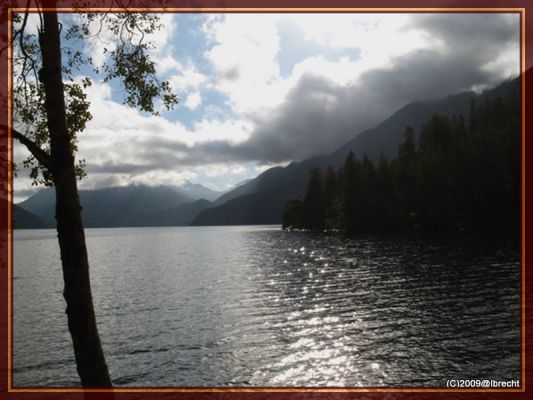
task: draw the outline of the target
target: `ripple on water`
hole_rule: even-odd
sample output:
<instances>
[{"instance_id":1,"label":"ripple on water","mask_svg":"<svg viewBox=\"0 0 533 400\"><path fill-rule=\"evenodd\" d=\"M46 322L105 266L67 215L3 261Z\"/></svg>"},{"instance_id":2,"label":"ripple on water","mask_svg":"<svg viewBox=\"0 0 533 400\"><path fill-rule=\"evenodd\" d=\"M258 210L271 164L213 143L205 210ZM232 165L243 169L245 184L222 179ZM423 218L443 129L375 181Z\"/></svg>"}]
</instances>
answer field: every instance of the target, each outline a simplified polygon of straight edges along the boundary
<instances>
[{"instance_id":1,"label":"ripple on water","mask_svg":"<svg viewBox=\"0 0 533 400\"><path fill-rule=\"evenodd\" d=\"M300 232L287 233L275 228L239 227L126 229L87 229L95 305L102 338L114 384L120 386L443 386L443 377L452 376L489 379L516 379L519 375L519 256L492 244L432 238L366 237L355 238ZM16 385L76 385L77 380L64 313L61 274L54 231L16 231L15 236L15 275L25 278L14 280L14 379ZM50 300L35 303L36 296Z\"/></svg>"}]
</instances>

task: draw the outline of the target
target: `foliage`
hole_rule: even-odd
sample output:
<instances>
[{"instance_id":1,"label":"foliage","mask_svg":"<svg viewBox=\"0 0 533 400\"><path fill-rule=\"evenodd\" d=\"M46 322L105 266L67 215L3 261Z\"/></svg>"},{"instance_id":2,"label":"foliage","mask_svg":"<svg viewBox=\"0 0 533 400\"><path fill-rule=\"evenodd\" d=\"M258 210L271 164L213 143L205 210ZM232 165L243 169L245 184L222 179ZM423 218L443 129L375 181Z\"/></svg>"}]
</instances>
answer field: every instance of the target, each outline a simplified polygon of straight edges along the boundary
<instances>
[{"instance_id":1,"label":"foliage","mask_svg":"<svg viewBox=\"0 0 533 400\"><path fill-rule=\"evenodd\" d=\"M172 93L168 82L159 80L155 72L155 65L149 55L154 46L147 37L162 27L157 15L142 13L79 13L67 18L69 26L62 29L62 41L66 43L62 49L62 69L66 107L66 114L72 152L76 153L79 134L83 132L92 117L86 91L93 83L90 77L84 75L89 69L104 82L115 80L121 84L124 94L124 103L132 107L137 107L142 111L158 115L154 101L159 98L168 110L178 102L177 96ZM29 13L14 15L14 25L13 60L14 72L13 93L15 128L32 141L47 154L50 154L50 141L44 104L45 92L39 76L41 63L39 35L28 32L27 25ZM33 184L53 185L52 173L32 155L23 161L23 166L29 168ZM88 46L91 41L102 46L109 56L103 65L96 65L90 57L86 56L82 46ZM79 179L85 176L85 160L77 160L76 172Z\"/></svg>"}]
</instances>

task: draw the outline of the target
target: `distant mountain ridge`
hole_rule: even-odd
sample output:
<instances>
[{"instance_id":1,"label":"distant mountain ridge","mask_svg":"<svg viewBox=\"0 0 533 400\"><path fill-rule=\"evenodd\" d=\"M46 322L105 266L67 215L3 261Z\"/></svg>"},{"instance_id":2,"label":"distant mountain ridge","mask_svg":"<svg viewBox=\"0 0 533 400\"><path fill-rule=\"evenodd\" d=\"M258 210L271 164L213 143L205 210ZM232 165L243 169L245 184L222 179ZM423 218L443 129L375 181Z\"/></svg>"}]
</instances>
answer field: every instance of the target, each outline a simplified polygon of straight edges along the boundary
<instances>
[{"instance_id":1,"label":"distant mountain ridge","mask_svg":"<svg viewBox=\"0 0 533 400\"><path fill-rule=\"evenodd\" d=\"M184 195L193 199L204 199L210 201L214 201L221 196L225 192L216 191L208 188L200 184L195 184L191 182L187 180L180 186L169 186Z\"/></svg>"},{"instance_id":2,"label":"distant mountain ridge","mask_svg":"<svg viewBox=\"0 0 533 400\"><path fill-rule=\"evenodd\" d=\"M377 161L381 152L390 159L395 157L399 146L404 139L404 133L407 126L414 128L417 138L421 128L434 114L468 116L472 99L479 102L490 96L519 95L519 78L505 82L492 89L479 94L468 92L453 95L437 101L410 103L373 128L363 131L350 141L329 155L316 157L299 162L294 162L287 166L271 168L249 182L221 196L212 207L203 211L192 221L192 225L216 225L253 224L257 223L274 224L281 223L282 211L288 199L302 197L305 192L310 170L316 167L323 169L330 165L336 168L341 166L349 152L353 151L360 159L365 153L372 161ZM263 197L268 199L268 208Z\"/></svg>"},{"instance_id":3,"label":"distant mountain ridge","mask_svg":"<svg viewBox=\"0 0 533 400\"><path fill-rule=\"evenodd\" d=\"M85 227L122 227L188 225L197 214L206 207L211 206L211 201L204 198L200 200L199 195L214 199L221 194L205 187L187 182L184 187L174 186L156 186L134 185L93 190L80 190L80 198L82 209L82 215ZM21 228L45 227L50 228L55 227L55 193L53 188L47 188L40 191L26 200L16 205L19 215L23 215L16 227ZM30 223L25 212L38 218L45 226L37 226L34 220Z\"/></svg>"},{"instance_id":4,"label":"distant mountain ridge","mask_svg":"<svg viewBox=\"0 0 533 400\"><path fill-rule=\"evenodd\" d=\"M32 213L27 211L16 205L13 205L13 227L16 229L20 228L31 229L39 229L47 227L45 223L37 216Z\"/></svg>"}]
</instances>

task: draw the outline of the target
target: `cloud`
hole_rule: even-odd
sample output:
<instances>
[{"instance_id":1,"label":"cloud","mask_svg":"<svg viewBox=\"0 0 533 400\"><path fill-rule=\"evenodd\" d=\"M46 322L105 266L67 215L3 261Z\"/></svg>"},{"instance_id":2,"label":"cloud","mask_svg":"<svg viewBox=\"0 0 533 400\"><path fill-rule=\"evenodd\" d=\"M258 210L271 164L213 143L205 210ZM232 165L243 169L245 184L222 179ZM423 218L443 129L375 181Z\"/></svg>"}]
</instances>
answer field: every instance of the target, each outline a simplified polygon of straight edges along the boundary
<instances>
[{"instance_id":1,"label":"cloud","mask_svg":"<svg viewBox=\"0 0 533 400\"><path fill-rule=\"evenodd\" d=\"M408 37L424 37L429 46L425 48L409 45L407 51L396 51L396 56L387 59L385 64L372 68L358 68L359 61L344 60L334 63L319 57L310 58L294 68L292 78L296 83L288 89L282 100L274 109L268 108L263 112L257 111L249 116L255 127L248 140L236 145L221 141L198 144L188 150L184 157L176 156L176 161L185 163L206 162L219 162L234 160L268 163L302 159L332 151L362 131L376 124L398 109L412 101L435 99L466 90L494 85L503 79L518 75L518 19L517 15L480 14L430 14L411 16L411 24L397 24L398 29L407 32ZM387 39L400 48L402 36ZM252 90L261 92L255 85ZM177 147L176 154L181 154Z\"/></svg>"},{"instance_id":2,"label":"cloud","mask_svg":"<svg viewBox=\"0 0 533 400\"><path fill-rule=\"evenodd\" d=\"M319 56L309 58L295 66L290 77L282 80L273 64L279 46L275 43L266 47L266 54L255 53L260 47L258 38L278 40L271 24L261 20L260 15L252 17L245 28L257 27L259 35L239 36L231 25L232 18L213 17L208 33L222 42L215 44L206 56L216 63L217 73L224 74L236 67L240 72L232 81L220 83L219 89L226 92L235 107L247 110L240 118L227 120L205 119L195 122L190 130L179 123L171 123L161 118L145 116L112 102L98 102L94 124L89 127L94 141L109 134L111 144L103 155L91 158L90 171L101 173L145 172L179 167L184 168L223 163L254 162L267 165L302 159L332 151L362 131L375 125L398 109L412 101L434 99L482 85L492 85L516 73L518 66L518 53L505 61L499 56L518 43L518 19L514 16L494 14L421 14L402 19L394 25L398 34L405 32L410 41L405 51L395 50L395 57L382 57L387 63L369 69L365 60L339 59L336 63ZM283 84L281 100L274 96L272 105L260 106L271 97L243 106L238 103L250 95L239 87L247 83L252 85L248 90L257 97ZM195 91L188 95L185 105L193 108L202 94ZM235 48L224 58L221 46L228 46L233 39ZM257 71L249 71L254 64L247 62L258 54ZM395 37L397 47L401 47L402 35ZM93 152L89 145L81 153ZM106 93L105 88L98 88L98 92ZM393 33L393 29L387 27L386 32ZM424 42L428 47L417 47Z\"/></svg>"},{"instance_id":3,"label":"cloud","mask_svg":"<svg viewBox=\"0 0 533 400\"><path fill-rule=\"evenodd\" d=\"M421 15L413 21L412 29L422 29L431 33L435 46L439 45L448 56L457 60L462 59L470 69L478 68L483 71L487 72L492 79L489 83L493 83L497 80L504 78L514 77L519 74L519 58L520 54L519 47L520 43L519 36L519 14L513 13L505 14L431 14ZM452 69L455 73L457 68Z\"/></svg>"},{"instance_id":4,"label":"cloud","mask_svg":"<svg viewBox=\"0 0 533 400\"><path fill-rule=\"evenodd\" d=\"M31 12L27 14L27 19L25 29L25 34L28 34L37 36L41 25L41 20L39 14L34 12ZM22 21L24 18L24 14L20 13L21 18L21 22L20 23L16 23L15 29L20 29L22 25Z\"/></svg>"},{"instance_id":5,"label":"cloud","mask_svg":"<svg viewBox=\"0 0 533 400\"><path fill-rule=\"evenodd\" d=\"M345 57L331 61L319 55L310 57L295 65L290 76L285 79L280 77L276 59L280 46L276 25L284 16L255 15L245 20L238 15L214 16L203 27L215 44L205 56L214 65L218 80L215 87L228 96L234 108L251 121L255 127L247 140L237 144L217 140L197 144L191 148L176 148L175 161L187 164L218 162L233 160L267 163L297 160L329 152L351 139L358 133L376 124L396 110L413 101L440 98L456 92L493 85L518 73L518 16L507 14L468 14L368 15L363 14L325 18L321 15L289 16L300 27L307 39L339 48L357 48L362 56L357 59Z\"/></svg>"},{"instance_id":6,"label":"cloud","mask_svg":"<svg viewBox=\"0 0 533 400\"><path fill-rule=\"evenodd\" d=\"M194 111L195 117L186 123L178 118L172 120L146 115L113 101L112 86L96 82L88 93L94 118L80 138L79 157L86 159L90 179L82 184L85 188L138 182L158 184L193 176L217 186L227 186L231 184L220 172L239 180L254 176L266 166L298 160L332 151L364 130L378 123L409 102L440 98L459 91L490 86L519 73L519 19L517 14L436 14L305 14L233 14L208 16L198 30L204 36L199 44L201 59L183 57L178 59L173 51L173 29L157 38L160 47L155 56L160 71L184 100L179 107L186 112ZM297 48L300 40L306 40L307 51L281 74L283 48ZM327 55L312 52L314 43L318 49L328 47L336 50ZM176 21L175 16L168 21L172 26ZM294 39L292 47L285 44Z\"/></svg>"},{"instance_id":7,"label":"cloud","mask_svg":"<svg viewBox=\"0 0 533 400\"><path fill-rule=\"evenodd\" d=\"M386 65L391 58L427 45L427 37L420 31L406 30L409 20L408 14L347 14L235 14L210 16L202 28L213 44L204 56L212 64L215 72L214 86L228 97L234 110L241 115L253 115L266 109L271 110L277 107L283 102L289 91L295 87L302 75L310 73L327 77L340 84L354 81L366 70ZM290 76L283 77L280 70L286 68L285 62L292 57L285 49L298 49L299 47L316 48L324 52L325 47L337 55L336 59L325 58L319 53L310 56L293 66ZM391 40L395 37L402 41Z\"/></svg>"},{"instance_id":8,"label":"cloud","mask_svg":"<svg viewBox=\"0 0 533 400\"><path fill-rule=\"evenodd\" d=\"M167 57L171 59L169 61L166 57L161 64L166 64L176 71L168 80L171 87L174 91L179 92L190 89L197 89L207 83L208 77L198 71L194 64L190 62L185 66L180 63L171 57Z\"/></svg>"},{"instance_id":9,"label":"cloud","mask_svg":"<svg viewBox=\"0 0 533 400\"><path fill-rule=\"evenodd\" d=\"M225 15L213 15L208 18L203 27L205 33L212 46L205 52L204 57L210 62L214 70L213 86L228 97L232 107L236 113L242 114L265 106L269 106L282 100L284 92L280 87L279 75L280 71L277 55L279 51L279 37L274 16L266 14L229 14Z\"/></svg>"},{"instance_id":10,"label":"cloud","mask_svg":"<svg viewBox=\"0 0 533 400\"><path fill-rule=\"evenodd\" d=\"M234 150L237 157L242 157L243 152L249 154L251 158L265 162L297 160L329 152L351 139L359 132L376 124L401 107L413 101L435 99L483 85L493 85L504 79L518 75L518 17L514 15L478 14L434 14L412 16L412 23L407 31L419 31L419 35L429 37L433 46L408 51L388 60L388 64L362 71L356 80L350 82L348 76L342 80L308 72L302 74L296 86L289 91L284 101L274 111L256 118L256 128L246 143ZM332 74L343 70L341 62L331 67ZM509 47L513 56L504 60L500 54L510 54ZM401 46L401 36L398 40L397 46ZM321 60L322 64L327 65L326 60ZM357 64L357 61L346 64Z\"/></svg>"},{"instance_id":11,"label":"cloud","mask_svg":"<svg viewBox=\"0 0 533 400\"><path fill-rule=\"evenodd\" d=\"M202 102L202 98L199 92L197 91L189 94L186 99L184 105L191 110L195 110Z\"/></svg>"},{"instance_id":12,"label":"cloud","mask_svg":"<svg viewBox=\"0 0 533 400\"><path fill-rule=\"evenodd\" d=\"M41 189L31 185L30 181L26 181L17 179L14 188L14 198L13 200L15 204L20 202L33 195Z\"/></svg>"}]
</instances>

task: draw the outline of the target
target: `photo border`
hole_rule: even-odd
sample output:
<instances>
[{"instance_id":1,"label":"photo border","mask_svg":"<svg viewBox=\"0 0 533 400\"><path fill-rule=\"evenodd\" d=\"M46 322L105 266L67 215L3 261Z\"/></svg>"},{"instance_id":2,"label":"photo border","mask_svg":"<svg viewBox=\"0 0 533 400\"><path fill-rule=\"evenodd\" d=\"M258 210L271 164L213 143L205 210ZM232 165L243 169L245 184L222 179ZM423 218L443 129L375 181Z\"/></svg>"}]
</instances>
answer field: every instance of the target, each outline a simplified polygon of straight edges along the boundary
<instances>
[{"instance_id":1,"label":"photo border","mask_svg":"<svg viewBox=\"0 0 533 400\"><path fill-rule=\"evenodd\" d=\"M528 347L526 341L526 328L531 322L531 316L526 314L526 303L530 305L531 290L526 291L527 284L531 284L531 280L526 275L529 258L526 237L528 222L526 211L526 198L530 189L526 184L526 174L530 169L531 163L526 156L531 146L526 140L526 125L528 118L526 110L526 84L527 66L531 67L531 49L527 54L526 25L530 30L531 22L527 24L525 2L508 2L520 5L520 7L388 7L384 6L370 7L236 7L231 6L219 7L138 7L128 7L125 12L206 13L471 13L518 13L520 17L520 49L521 143L521 196L520 309L520 387L511 389L454 389L450 388L372 387L359 388L345 387L124 387L93 389L54 387L14 387L13 382L13 242L12 220L13 182L11 167L13 144L11 133L12 110L11 77L12 66L9 61L12 55L12 48L8 46L7 58L0 54L0 71L7 82L7 86L1 85L1 94L7 98L7 119L3 114L0 118L6 118L7 126L7 137L1 136L0 151L7 149L7 165L2 165L3 171L7 172L5 181L1 182L2 189L7 186L7 201L2 202L3 215L7 215L5 236L0 236L0 243L7 244L0 249L1 261L7 260L6 271L0 269L0 293L7 292L7 314L4 307L0 311L1 346L6 352L6 364L3 356L0 370L0 394L7 398L29 398L36 394L52 394L54 399L59 396L81 394L89 397L102 398L104 394L113 395L117 398L127 398L127 394L142 394L157 395L180 394L189 396L196 394L203 398L207 395L255 395L267 395L271 399L273 395L294 394L307 395L353 395L363 394L367 398L380 398L384 395L394 393L406 398L421 394L437 397L452 394L465 395L465 398L485 398L476 395L488 395L491 399L506 394L519 394L520 398L533 398L527 384L531 379L531 368L527 364L526 354ZM103 6L76 8L63 5L53 8L42 8L22 7L17 4L7 9L7 43L11 43L12 33L12 13L27 11L56 11L62 13L124 11L124 8L112 8ZM7 385L5 381L3 371L6 371ZM4 234L4 226L0 223L0 228ZM3 329L7 321L7 332ZM6 22L2 21L2 29ZM7 341L2 340L7 336Z\"/></svg>"}]
</instances>

